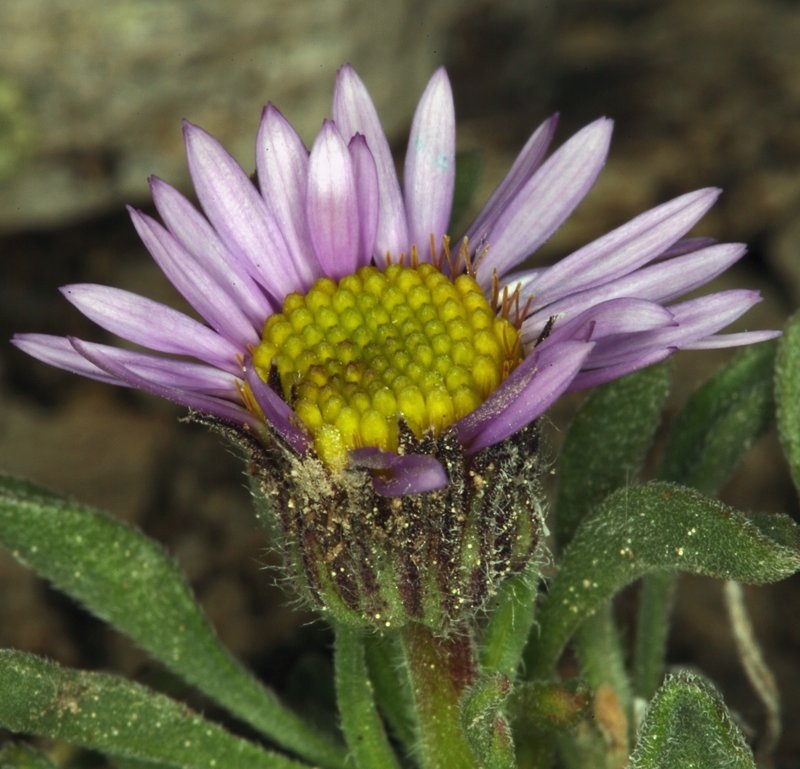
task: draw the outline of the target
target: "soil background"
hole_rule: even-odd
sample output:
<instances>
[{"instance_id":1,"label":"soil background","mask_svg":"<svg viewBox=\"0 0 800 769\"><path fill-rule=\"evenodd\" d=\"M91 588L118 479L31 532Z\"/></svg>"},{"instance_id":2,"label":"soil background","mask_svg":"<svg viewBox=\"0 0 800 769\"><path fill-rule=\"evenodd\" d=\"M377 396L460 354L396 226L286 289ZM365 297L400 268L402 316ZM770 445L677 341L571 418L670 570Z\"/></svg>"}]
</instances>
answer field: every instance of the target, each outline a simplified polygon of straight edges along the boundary
<instances>
[{"instance_id":1,"label":"soil background","mask_svg":"<svg viewBox=\"0 0 800 769\"><path fill-rule=\"evenodd\" d=\"M456 96L459 149L477 153L483 168L480 202L502 176L530 132L547 115L560 110L559 141L601 114L617 121L610 159L594 190L563 229L534 257L537 264L553 260L661 201L701 186L721 186L726 192L697 233L750 244L749 256L717 282L719 287L756 287L766 298L745 320L748 328L779 328L800 303L800 7L790 0L576 0L561 3L484 2L440 6L434 38L406 12L409 53L448 68ZM0 464L7 472L24 476L137 524L174 554L224 641L290 700L327 664L330 638L322 625L295 607L273 567L277 562L252 514L240 461L214 436L181 420L182 411L152 397L87 381L40 364L0 341ZM21 140L19 155L0 168L0 186L32 182L48 188L48 163L71 162L74 201L83 182L105 185L109 193L69 206L70 192L39 209L21 196L17 213L6 208L0 233L0 340L20 331L40 331L103 340L108 338L74 310L56 291L65 283L92 282L119 286L170 303L180 303L137 239L117 194L124 187L127 201L151 212L144 176L171 168L171 155L161 162L150 116L147 123L125 126L126 147L140 134L154 160L131 190L114 179L128 149L99 139L70 155L68 143L49 156ZM140 652L0 551L0 646L28 650L76 667L113 670L156 684L164 674ZM734 709L756 734L764 721L735 654L718 583L687 577L682 583L670 643L670 663L700 667L717 682ZM800 766L800 584L797 578L779 585L746 591L760 640L781 688L785 731L776 756L777 767ZM797 498L773 433L759 442L722 496L739 508L798 514ZM270 66L290 67L265 58L263 93L250 82L240 99L253 119L234 125L196 94L180 106L211 132L252 144L260 108L272 98ZM732 355L723 352L678 354L671 410L676 410L694 386ZM295 71L297 80L330 90L338 59L321 71ZM401 97L410 105L391 133L400 158L418 89ZM552 440L555 445L579 398L570 398L552 413ZM370 57L345 46L341 50L372 88ZM0 133L24 135L28 124L11 110L0 114ZM232 49L217 74L236 87L237 52ZM302 109L303 89L278 105L290 119ZM0 104L15 78L15 71L0 72ZM171 148L180 138L178 122L160 129ZM391 88L403 87L402 63ZM393 101L381 82L380 102ZM341 28L322 33L342 37ZM46 122L35 129L46 137Z\"/></svg>"}]
</instances>

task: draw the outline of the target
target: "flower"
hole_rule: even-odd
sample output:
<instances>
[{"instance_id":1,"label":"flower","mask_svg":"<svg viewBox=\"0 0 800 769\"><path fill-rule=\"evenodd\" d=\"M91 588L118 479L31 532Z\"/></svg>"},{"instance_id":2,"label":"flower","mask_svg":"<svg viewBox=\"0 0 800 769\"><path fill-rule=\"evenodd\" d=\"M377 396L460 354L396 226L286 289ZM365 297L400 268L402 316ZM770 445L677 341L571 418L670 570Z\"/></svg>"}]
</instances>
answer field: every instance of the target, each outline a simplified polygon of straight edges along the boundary
<instances>
[{"instance_id":1,"label":"flower","mask_svg":"<svg viewBox=\"0 0 800 769\"><path fill-rule=\"evenodd\" d=\"M719 196L713 188L689 193L652 209L547 268L512 272L556 231L591 188L606 159L613 123L604 117L582 129L545 160L558 120L549 117L534 133L477 218L457 240L447 237L455 177L455 120L451 88L443 68L433 74L414 115L401 190L388 143L367 90L351 66L338 70L331 120L325 121L310 151L280 112L270 104L264 109L256 142L256 184L211 135L187 122L184 127L189 169L204 216L181 194L159 178L151 178L152 195L163 224L132 208L132 222L155 261L204 321L120 288L82 284L63 287L65 297L101 327L147 350L137 351L66 337L21 333L12 340L19 348L48 363L94 379L148 391L261 436L271 429L299 456L316 454L333 475L354 467L370 472L379 494L397 496L445 488L450 480L442 460L415 448L427 436L453 431L466 457L503 442L539 417L561 394L603 383L665 358L675 350L740 345L771 338L775 331L716 335L760 299L756 291L725 291L686 301L674 301L718 275L744 254L745 246L684 237ZM360 298L367 283L377 285L379 312L386 291L402 304L417 336L429 329L411 295L429 276L439 283L420 300L434 307L428 341L409 350L395 337L379 351L392 376L375 384L370 361L362 358L399 326L390 312L365 343L363 319L378 311ZM338 336L332 346L314 314L320 307L336 330L354 318L354 335ZM457 316L451 337L450 310ZM407 376L408 359L417 367Z\"/></svg>"}]
</instances>

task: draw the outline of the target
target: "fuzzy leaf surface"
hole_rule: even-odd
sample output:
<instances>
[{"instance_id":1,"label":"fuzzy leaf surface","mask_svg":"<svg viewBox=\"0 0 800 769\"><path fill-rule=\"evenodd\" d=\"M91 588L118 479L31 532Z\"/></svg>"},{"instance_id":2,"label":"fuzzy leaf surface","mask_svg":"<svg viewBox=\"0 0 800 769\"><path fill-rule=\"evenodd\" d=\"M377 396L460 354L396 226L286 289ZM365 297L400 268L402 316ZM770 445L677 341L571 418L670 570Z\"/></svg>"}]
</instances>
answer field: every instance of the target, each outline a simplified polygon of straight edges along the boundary
<instances>
[{"instance_id":1,"label":"fuzzy leaf surface","mask_svg":"<svg viewBox=\"0 0 800 769\"><path fill-rule=\"evenodd\" d=\"M565 645L582 621L594 613L626 585L649 572L682 571L759 585L783 579L800 568L800 537L797 524L785 515L747 515L691 489L655 481L643 486L623 488L611 495L590 518L584 520L563 556L538 617L541 629L538 640L534 639L527 651L527 665L535 677L548 677Z\"/></svg>"},{"instance_id":2,"label":"fuzzy leaf surface","mask_svg":"<svg viewBox=\"0 0 800 769\"><path fill-rule=\"evenodd\" d=\"M715 494L726 481L745 453L770 424L774 414L773 375L776 348L774 343L762 343L745 349L728 365L703 384L691 397L676 419L669 437L660 474L663 479L691 486L706 494Z\"/></svg>"},{"instance_id":3,"label":"fuzzy leaf surface","mask_svg":"<svg viewBox=\"0 0 800 769\"><path fill-rule=\"evenodd\" d=\"M776 365L775 391L777 403L777 417L780 436L796 488L800 491L800 312L790 320L780 341Z\"/></svg>"},{"instance_id":4,"label":"fuzzy leaf surface","mask_svg":"<svg viewBox=\"0 0 800 769\"><path fill-rule=\"evenodd\" d=\"M163 549L136 529L96 511L61 499L26 482L0 477L0 542L20 561L86 606L92 613L119 629L172 671L279 744L314 762L335 769L343 762L343 751L306 726L296 715L280 704L274 694L257 682L220 642L176 565Z\"/></svg>"},{"instance_id":5,"label":"fuzzy leaf surface","mask_svg":"<svg viewBox=\"0 0 800 769\"><path fill-rule=\"evenodd\" d=\"M3 649L0 653L0 725L13 731L56 739L109 754L152 762L183 769L221 769L228 766L247 767L251 769L301 769L305 765L266 750L232 735L219 726L206 720L174 700L117 676L67 669L30 654Z\"/></svg>"},{"instance_id":6,"label":"fuzzy leaf surface","mask_svg":"<svg viewBox=\"0 0 800 769\"><path fill-rule=\"evenodd\" d=\"M638 740L629 764L630 769L684 769L695 766L699 769L715 769L720 766L729 769L756 769L753 756L741 732L734 722L719 694L706 680L692 674L682 673L668 678L650 703L638 735Z\"/></svg>"},{"instance_id":7,"label":"fuzzy leaf surface","mask_svg":"<svg viewBox=\"0 0 800 769\"><path fill-rule=\"evenodd\" d=\"M670 379L669 366L665 364L647 368L606 385L592 392L576 415L559 454L558 473L559 485L555 508L555 529L559 550L568 544L581 520L611 492L634 481L653 439L669 389Z\"/></svg>"}]
</instances>

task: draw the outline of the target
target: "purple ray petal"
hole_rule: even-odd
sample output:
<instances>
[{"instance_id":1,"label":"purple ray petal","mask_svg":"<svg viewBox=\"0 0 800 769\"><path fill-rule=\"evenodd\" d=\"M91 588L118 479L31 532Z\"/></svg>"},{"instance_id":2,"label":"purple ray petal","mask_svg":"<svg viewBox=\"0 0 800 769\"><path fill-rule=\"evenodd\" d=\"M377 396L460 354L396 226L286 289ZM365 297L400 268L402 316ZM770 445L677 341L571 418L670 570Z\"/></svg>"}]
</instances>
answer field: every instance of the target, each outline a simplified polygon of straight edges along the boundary
<instances>
[{"instance_id":1,"label":"purple ray petal","mask_svg":"<svg viewBox=\"0 0 800 769\"><path fill-rule=\"evenodd\" d=\"M656 257L658 259L667 259L699 251L717 243L716 238L702 236L692 237L682 238Z\"/></svg>"},{"instance_id":2,"label":"purple ray petal","mask_svg":"<svg viewBox=\"0 0 800 769\"><path fill-rule=\"evenodd\" d=\"M490 250L477 266L478 281L483 285L490 281L494 272L501 276L530 254L550 237L572 212L590 190L607 158L613 123L603 117L581 130L560 148L529 178L497 218L486 237Z\"/></svg>"},{"instance_id":3,"label":"purple ray petal","mask_svg":"<svg viewBox=\"0 0 800 769\"><path fill-rule=\"evenodd\" d=\"M510 436L542 414L566 390L593 348L594 344L575 341L550 344L546 341L531 353L482 405L455 424L459 437L469 453L474 453L487 446L493 445Z\"/></svg>"},{"instance_id":4,"label":"purple ray petal","mask_svg":"<svg viewBox=\"0 0 800 769\"><path fill-rule=\"evenodd\" d=\"M598 341L587 364L591 368L613 366L654 349L669 347L679 349L689 344L695 344L730 324L762 299L757 291L731 290L709 295L668 307L677 323L672 327L602 339Z\"/></svg>"},{"instance_id":5,"label":"purple ray petal","mask_svg":"<svg viewBox=\"0 0 800 769\"><path fill-rule=\"evenodd\" d=\"M174 238L166 229L146 215L129 207L129 214L142 241L166 276L191 305L216 331L241 349L250 344L258 344L259 335L251 322L227 292Z\"/></svg>"},{"instance_id":6,"label":"purple ray petal","mask_svg":"<svg viewBox=\"0 0 800 769\"><path fill-rule=\"evenodd\" d=\"M311 241L323 271L328 276L338 280L355 271L358 265L360 235L358 201L355 176L347 146L332 122L326 120L312 148L310 155L306 211Z\"/></svg>"},{"instance_id":7,"label":"purple ray petal","mask_svg":"<svg viewBox=\"0 0 800 769\"><path fill-rule=\"evenodd\" d=\"M263 198L282 232L288 249L293 254L310 256L312 249L305 213L305 206L308 172L309 154L301 138L277 108L270 103L264 108L256 142L256 164L259 184Z\"/></svg>"},{"instance_id":8,"label":"purple ray petal","mask_svg":"<svg viewBox=\"0 0 800 769\"><path fill-rule=\"evenodd\" d=\"M247 262L250 274L267 287L271 295L279 301L289 293L308 288L321 273L309 253L297 254L290 253L278 226L256 188L242 169L217 140L198 127L186 122L183 127L190 173L198 197L207 216L226 244Z\"/></svg>"},{"instance_id":9,"label":"purple ray petal","mask_svg":"<svg viewBox=\"0 0 800 769\"><path fill-rule=\"evenodd\" d=\"M355 176L359 215L359 243L358 266L364 266L370 263L374 251L377 232L379 209L379 196L377 171L374 158L368 147L365 137L361 134L356 134L350 141L348 147Z\"/></svg>"},{"instance_id":10,"label":"purple ray petal","mask_svg":"<svg viewBox=\"0 0 800 769\"><path fill-rule=\"evenodd\" d=\"M223 398L240 406L241 400L239 386L242 382L241 378L209 365L125 349L80 340L82 350L89 350L103 356L105 360L114 361L136 376L146 379L153 384ZM77 355L73 342L66 338L60 338L68 349Z\"/></svg>"},{"instance_id":11,"label":"purple ray petal","mask_svg":"<svg viewBox=\"0 0 800 769\"><path fill-rule=\"evenodd\" d=\"M149 181L154 201L159 214L172 235L194 258L219 286L223 286L255 327L259 328L267 317L273 312L273 308L263 291L248 272L247 263L227 248L206 219L175 189L157 177L151 177Z\"/></svg>"},{"instance_id":12,"label":"purple ray petal","mask_svg":"<svg viewBox=\"0 0 800 769\"><path fill-rule=\"evenodd\" d=\"M614 365L598 368L580 370L565 392L574 392L595 387L609 382L636 371L664 360L677 351L675 347L664 347L647 350L620 363ZM584 365L591 366L591 355Z\"/></svg>"},{"instance_id":13,"label":"purple ray petal","mask_svg":"<svg viewBox=\"0 0 800 769\"><path fill-rule=\"evenodd\" d=\"M607 283L569 295L533 313L523 324L523 334L526 339L538 337L548 319L553 316L569 318L603 302L622 297L637 297L657 302L668 301L700 287L724 271L744 255L746 248L741 244L720 244L711 246L700 251L654 264ZM523 296L528 292L524 287L521 292Z\"/></svg>"},{"instance_id":14,"label":"purple ray petal","mask_svg":"<svg viewBox=\"0 0 800 769\"><path fill-rule=\"evenodd\" d=\"M237 424L246 424L257 428L259 424L257 418L245 409L242 405L234 403L227 399L162 384L137 373L130 368L115 355L108 355L98 346L87 343L75 338L68 338L75 350L96 366L123 381L128 385L198 411L216 416L221 419Z\"/></svg>"},{"instance_id":15,"label":"purple ray petal","mask_svg":"<svg viewBox=\"0 0 800 769\"><path fill-rule=\"evenodd\" d=\"M673 314L667 309L656 303L636 298L619 298L593 306L582 313L565 321L557 320L553 330L548 338L549 343L566 341L571 339L581 341L595 341L610 336L635 333L672 326L676 323Z\"/></svg>"},{"instance_id":16,"label":"purple ray petal","mask_svg":"<svg viewBox=\"0 0 800 769\"><path fill-rule=\"evenodd\" d=\"M765 330L759 331L713 335L697 342L684 345L681 349L692 350L714 349L744 346L771 340L780 337L783 333L779 330Z\"/></svg>"},{"instance_id":17,"label":"purple ray petal","mask_svg":"<svg viewBox=\"0 0 800 769\"><path fill-rule=\"evenodd\" d=\"M380 206L375 251L375 260L379 267L384 266L387 253L397 256L408 251L409 241L403 200L391 151L373 103L364 85L351 66L345 65L338 70L334 92L332 112L334 121L343 137L348 140L357 133L363 134L375 160L380 194Z\"/></svg>"},{"instance_id":18,"label":"purple ray petal","mask_svg":"<svg viewBox=\"0 0 800 769\"><path fill-rule=\"evenodd\" d=\"M201 360L236 374L240 369L236 359L243 351L206 326L165 305L118 288L88 284L73 284L60 289L65 297L85 315L102 327L125 339L160 352L190 356Z\"/></svg>"},{"instance_id":19,"label":"purple ray petal","mask_svg":"<svg viewBox=\"0 0 800 769\"><path fill-rule=\"evenodd\" d=\"M444 69L439 67L429 82L419 102L412 124L405 161L404 196L410 240L417 247L420 258L428 262L437 255L448 227L452 205L455 176L455 112L451 87ZM435 250L434 254L429 254L431 239Z\"/></svg>"},{"instance_id":20,"label":"purple ray petal","mask_svg":"<svg viewBox=\"0 0 800 769\"><path fill-rule=\"evenodd\" d=\"M541 163L553 138L558 121L558 114L554 114L540 125L528 140L514 162L508 173L491 195L483 208L465 234L471 243L473 253L480 253L485 243L488 232L494 225L497 218L511 199L518 194L522 187Z\"/></svg>"},{"instance_id":21,"label":"purple ray petal","mask_svg":"<svg viewBox=\"0 0 800 769\"><path fill-rule=\"evenodd\" d=\"M622 276L655 258L684 234L704 215L717 199L720 190L702 189L682 196L652 209L573 253L550 268L530 287L534 294L536 303L541 306L569 294Z\"/></svg>"},{"instance_id":22,"label":"purple ray petal","mask_svg":"<svg viewBox=\"0 0 800 769\"><path fill-rule=\"evenodd\" d=\"M251 361L248 357L244 364L244 379L267 420L287 441L298 454L304 454L309 450L311 443L308 434L296 424L293 412L286 402L260 378Z\"/></svg>"},{"instance_id":23,"label":"purple ray petal","mask_svg":"<svg viewBox=\"0 0 800 769\"><path fill-rule=\"evenodd\" d=\"M372 476L375 492L383 496L396 497L419 493L423 493L446 488L449 482L446 471L439 461L432 456L415 454L402 455L373 448L361 448L349 452L351 463L354 467L375 471Z\"/></svg>"},{"instance_id":24,"label":"purple ray petal","mask_svg":"<svg viewBox=\"0 0 800 769\"><path fill-rule=\"evenodd\" d=\"M43 362L78 375L93 379L104 383L128 387L128 383L96 366L77 352L66 337L34 333L15 334L10 342L26 353Z\"/></svg>"}]
</instances>

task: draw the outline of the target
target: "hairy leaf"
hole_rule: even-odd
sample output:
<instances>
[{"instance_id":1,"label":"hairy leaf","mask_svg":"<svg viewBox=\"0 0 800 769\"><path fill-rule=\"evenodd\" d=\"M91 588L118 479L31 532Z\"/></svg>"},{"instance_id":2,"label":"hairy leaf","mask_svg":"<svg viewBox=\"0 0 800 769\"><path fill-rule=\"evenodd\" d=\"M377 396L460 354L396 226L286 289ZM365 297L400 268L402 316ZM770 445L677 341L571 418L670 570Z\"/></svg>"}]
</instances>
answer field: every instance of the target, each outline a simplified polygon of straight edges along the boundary
<instances>
[{"instance_id":1,"label":"hairy leaf","mask_svg":"<svg viewBox=\"0 0 800 769\"><path fill-rule=\"evenodd\" d=\"M538 617L541 633L527 649L527 663L534 676L546 677L578 625L626 585L647 573L662 571L684 571L748 583L766 583L786 578L800 567L798 525L784 515L746 515L688 488L657 482L641 486L621 489L610 496L580 527L565 553Z\"/></svg>"}]
</instances>

